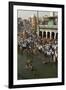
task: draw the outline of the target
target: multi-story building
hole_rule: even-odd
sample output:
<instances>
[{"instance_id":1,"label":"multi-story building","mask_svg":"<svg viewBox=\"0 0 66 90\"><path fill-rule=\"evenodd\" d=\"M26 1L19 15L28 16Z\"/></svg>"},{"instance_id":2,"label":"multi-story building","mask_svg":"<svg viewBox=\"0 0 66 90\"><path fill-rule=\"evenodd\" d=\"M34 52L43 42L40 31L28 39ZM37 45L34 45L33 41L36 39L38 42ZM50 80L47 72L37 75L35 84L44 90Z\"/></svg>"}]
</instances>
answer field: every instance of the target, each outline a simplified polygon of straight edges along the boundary
<instances>
[{"instance_id":1,"label":"multi-story building","mask_svg":"<svg viewBox=\"0 0 66 90\"><path fill-rule=\"evenodd\" d=\"M36 31L37 29L37 17L35 15L29 18L32 28L32 30Z\"/></svg>"},{"instance_id":2,"label":"multi-story building","mask_svg":"<svg viewBox=\"0 0 66 90\"><path fill-rule=\"evenodd\" d=\"M58 37L58 17L57 12L50 12L50 16L44 16L43 19L44 20L43 23L38 25L37 32L38 36L41 36L41 38L45 38L48 39L46 38L52 39L56 39L57 41Z\"/></svg>"}]
</instances>

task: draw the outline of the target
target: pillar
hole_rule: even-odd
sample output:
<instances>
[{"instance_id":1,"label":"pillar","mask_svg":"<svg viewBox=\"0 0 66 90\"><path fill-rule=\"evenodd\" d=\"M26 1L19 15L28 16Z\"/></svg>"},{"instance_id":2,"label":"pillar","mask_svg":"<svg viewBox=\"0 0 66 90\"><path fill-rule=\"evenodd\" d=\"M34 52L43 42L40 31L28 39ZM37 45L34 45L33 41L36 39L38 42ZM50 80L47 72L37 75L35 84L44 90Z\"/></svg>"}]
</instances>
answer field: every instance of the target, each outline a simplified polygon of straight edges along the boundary
<instances>
[{"instance_id":1,"label":"pillar","mask_svg":"<svg viewBox=\"0 0 66 90\"><path fill-rule=\"evenodd\" d=\"M56 33L54 33L54 39L56 39Z\"/></svg>"},{"instance_id":2,"label":"pillar","mask_svg":"<svg viewBox=\"0 0 66 90\"><path fill-rule=\"evenodd\" d=\"M47 31L46 33L46 40L47 38Z\"/></svg>"},{"instance_id":3,"label":"pillar","mask_svg":"<svg viewBox=\"0 0 66 90\"><path fill-rule=\"evenodd\" d=\"M50 31L50 40L52 38L51 33Z\"/></svg>"},{"instance_id":4,"label":"pillar","mask_svg":"<svg viewBox=\"0 0 66 90\"><path fill-rule=\"evenodd\" d=\"M43 30L42 32L42 39L43 37Z\"/></svg>"}]
</instances>

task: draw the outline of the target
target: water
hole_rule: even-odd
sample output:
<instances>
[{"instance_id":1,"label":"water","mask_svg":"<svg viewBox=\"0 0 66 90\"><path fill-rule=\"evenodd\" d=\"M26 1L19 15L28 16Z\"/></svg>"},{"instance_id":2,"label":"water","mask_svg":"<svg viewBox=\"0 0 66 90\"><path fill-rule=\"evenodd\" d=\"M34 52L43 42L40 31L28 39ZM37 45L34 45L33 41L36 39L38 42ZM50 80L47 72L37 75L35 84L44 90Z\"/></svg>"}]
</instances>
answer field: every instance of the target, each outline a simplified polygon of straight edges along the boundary
<instances>
[{"instance_id":1,"label":"water","mask_svg":"<svg viewBox=\"0 0 66 90\"><path fill-rule=\"evenodd\" d=\"M49 57L43 55L45 54L41 53L37 54L39 55L34 55L30 53L31 54L27 54L25 51L24 53L20 50L18 50L18 66L17 64L18 67L17 68L18 72L17 70L18 74L17 73L18 77L18 80L27 79L34 79L47 78L53 78L57 77L58 70L57 72L58 68L57 65L58 67L57 62L55 63L51 62L51 64L50 61L52 61L52 57L51 56ZM32 64L32 70L28 69L26 69L26 64L27 60L30 60ZM43 64L44 61L45 63L45 61L49 62L49 63Z\"/></svg>"}]
</instances>

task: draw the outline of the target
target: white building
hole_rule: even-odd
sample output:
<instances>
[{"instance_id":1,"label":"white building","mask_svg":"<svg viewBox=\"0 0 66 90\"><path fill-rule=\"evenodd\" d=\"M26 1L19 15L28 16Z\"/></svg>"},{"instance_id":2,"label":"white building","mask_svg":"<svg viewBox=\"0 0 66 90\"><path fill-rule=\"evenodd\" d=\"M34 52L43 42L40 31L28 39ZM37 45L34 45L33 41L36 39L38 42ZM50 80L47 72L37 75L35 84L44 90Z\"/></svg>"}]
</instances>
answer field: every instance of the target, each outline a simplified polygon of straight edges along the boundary
<instances>
[{"instance_id":1,"label":"white building","mask_svg":"<svg viewBox=\"0 0 66 90\"><path fill-rule=\"evenodd\" d=\"M43 25L38 25L37 28L37 33L39 37L40 35L43 39L45 36L46 40L47 38L52 39L58 39L58 18L57 14L54 14L54 12L50 12L50 16L45 17L44 19L46 23L46 25L42 24ZM56 12L55 11L55 13L56 13Z\"/></svg>"}]
</instances>

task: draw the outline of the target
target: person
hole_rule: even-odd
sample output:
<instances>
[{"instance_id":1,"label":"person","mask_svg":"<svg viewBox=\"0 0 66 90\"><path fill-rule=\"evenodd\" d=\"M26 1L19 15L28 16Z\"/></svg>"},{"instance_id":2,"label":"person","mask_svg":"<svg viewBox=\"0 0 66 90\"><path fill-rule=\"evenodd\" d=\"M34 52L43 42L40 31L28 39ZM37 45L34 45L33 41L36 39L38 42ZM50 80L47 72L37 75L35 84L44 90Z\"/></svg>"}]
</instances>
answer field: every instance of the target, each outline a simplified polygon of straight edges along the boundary
<instances>
[{"instance_id":1,"label":"person","mask_svg":"<svg viewBox=\"0 0 66 90\"><path fill-rule=\"evenodd\" d=\"M52 57L52 61L54 61L54 49L52 47L52 55L51 53Z\"/></svg>"}]
</instances>

